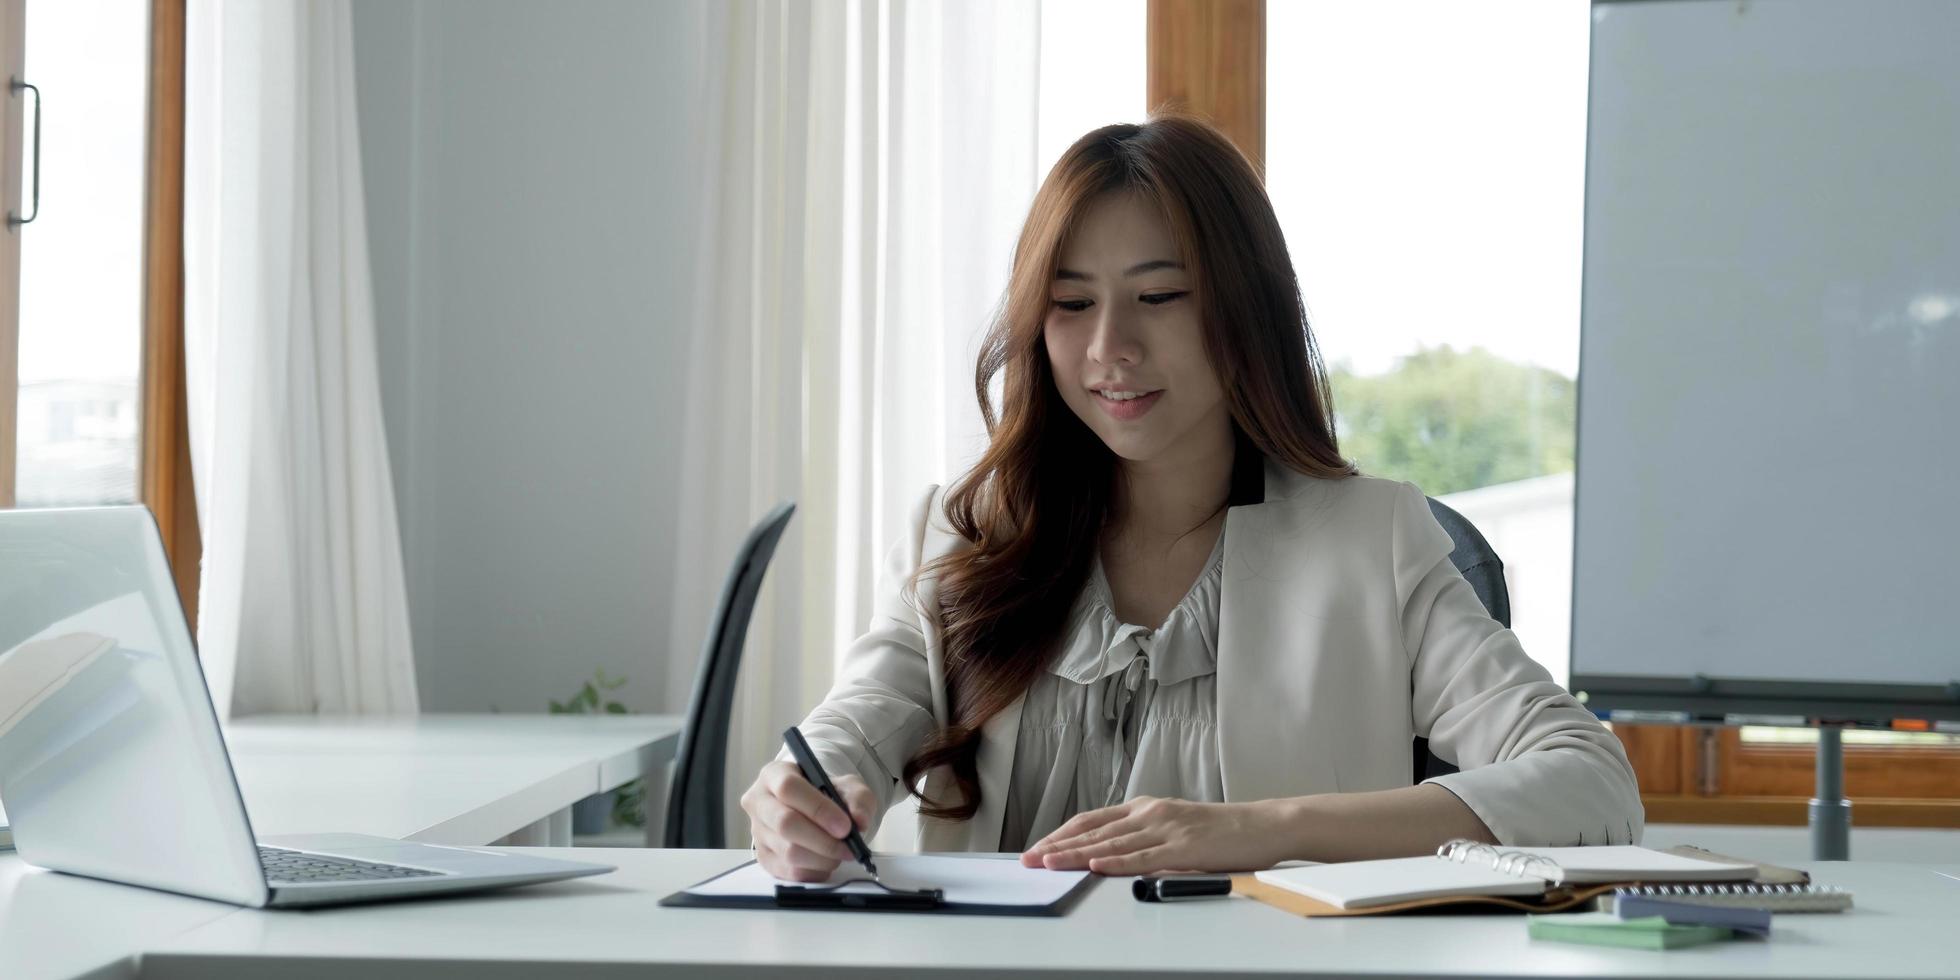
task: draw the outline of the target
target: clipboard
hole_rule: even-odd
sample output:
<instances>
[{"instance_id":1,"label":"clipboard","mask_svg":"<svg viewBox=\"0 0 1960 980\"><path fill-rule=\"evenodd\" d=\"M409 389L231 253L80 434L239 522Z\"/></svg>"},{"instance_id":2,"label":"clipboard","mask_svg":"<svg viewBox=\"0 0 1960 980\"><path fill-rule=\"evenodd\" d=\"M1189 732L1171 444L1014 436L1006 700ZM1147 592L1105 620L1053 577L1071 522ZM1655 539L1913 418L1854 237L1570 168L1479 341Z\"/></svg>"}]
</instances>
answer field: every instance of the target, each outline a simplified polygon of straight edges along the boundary
<instances>
[{"instance_id":1,"label":"clipboard","mask_svg":"<svg viewBox=\"0 0 1960 980\"><path fill-rule=\"evenodd\" d=\"M930 855L881 855L878 862L889 883L877 887L845 865L833 881L807 887L775 882L751 860L659 900L662 907L822 911L851 911L1037 917L1063 916L1086 891L1091 875L1087 872L1061 872L1022 868L1010 858ZM1023 894L1023 900L998 900L1016 892ZM944 887L923 884L929 880Z\"/></svg>"}]
</instances>

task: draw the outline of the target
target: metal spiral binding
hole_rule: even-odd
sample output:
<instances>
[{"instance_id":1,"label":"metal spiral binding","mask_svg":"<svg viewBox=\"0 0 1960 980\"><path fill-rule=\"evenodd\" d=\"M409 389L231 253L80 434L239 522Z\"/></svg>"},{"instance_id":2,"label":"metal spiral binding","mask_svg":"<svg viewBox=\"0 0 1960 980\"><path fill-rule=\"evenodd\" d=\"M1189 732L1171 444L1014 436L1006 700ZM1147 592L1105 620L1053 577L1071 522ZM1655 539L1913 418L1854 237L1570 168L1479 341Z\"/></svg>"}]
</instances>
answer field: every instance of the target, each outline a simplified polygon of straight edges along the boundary
<instances>
[{"instance_id":1,"label":"metal spiral binding","mask_svg":"<svg viewBox=\"0 0 1960 980\"><path fill-rule=\"evenodd\" d=\"M1562 876L1562 868L1556 861L1544 855L1512 850L1501 850L1496 846L1466 839L1454 839L1440 846L1436 853L1439 858L1467 865L1474 856L1479 864L1483 864L1498 872L1517 877L1536 877L1558 882Z\"/></svg>"},{"instance_id":2,"label":"metal spiral binding","mask_svg":"<svg viewBox=\"0 0 1960 980\"><path fill-rule=\"evenodd\" d=\"M1666 898L1672 896L1694 896L1727 895L1758 897L1801 896L1820 896L1845 892L1842 887L1809 885L1792 883L1778 884L1732 883L1727 884L1679 885L1648 885L1616 889L1616 894L1635 895L1654 898Z\"/></svg>"},{"instance_id":3,"label":"metal spiral binding","mask_svg":"<svg viewBox=\"0 0 1960 980\"><path fill-rule=\"evenodd\" d=\"M1664 885L1640 885L1616 888L1612 900L1639 898L1723 907L1757 907L1779 912L1839 912L1850 908L1854 902L1851 892L1841 887L1798 883L1734 883L1730 884Z\"/></svg>"}]
</instances>

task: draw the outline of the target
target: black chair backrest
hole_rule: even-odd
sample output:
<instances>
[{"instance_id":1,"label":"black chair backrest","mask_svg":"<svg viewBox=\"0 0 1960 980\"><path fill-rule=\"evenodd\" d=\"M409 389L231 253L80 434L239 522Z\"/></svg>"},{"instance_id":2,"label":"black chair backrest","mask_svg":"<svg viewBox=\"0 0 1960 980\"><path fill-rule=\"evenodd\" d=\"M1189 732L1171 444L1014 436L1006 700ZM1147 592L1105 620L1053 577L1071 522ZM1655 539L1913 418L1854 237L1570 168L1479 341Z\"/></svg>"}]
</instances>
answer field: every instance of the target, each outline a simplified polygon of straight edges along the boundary
<instances>
[{"instance_id":1,"label":"black chair backrest","mask_svg":"<svg viewBox=\"0 0 1960 980\"><path fill-rule=\"evenodd\" d=\"M1432 514L1450 537L1454 546L1450 556L1452 563L1469 583L1491 617L1508 628L1510 624L1510 606L1500 558L1479 531L1457 511L1432 498L1427 501Z\"/></svg>"},{"instance_id":2,"label":"black chair backrest","mask_svg":"<svg viewBox=\"0 0 1960 980\"><path fill-rule=\"evenodd\" d=\"M1452 563L1471 586L1491 617L1507 628L1510 624L1510 606L1501 560L1480 532L1458 512L1431 497L1428 502L1432 514L1450 537L1454 546L1450 556ZM1429 752L1427 739L1417 737L1415 741L1413 782L1419 783L1425 779L1457 771L1457 767Z\"/></svg>"},{"instance_id":3,"label":"black chair backrest","mask_svg":"<svg viewBox=\"0 0 1960 980\"><path fill-rule=\"evenodd\" d=\"M701 662L671 774L662 846L670 848L723 848L726 840L723 801L727 749L733 699L748 626L768 566L796 507L787 501L774 508L749 533L737 553L722 590L705 640Z\"/></svg>"}]
</instances>

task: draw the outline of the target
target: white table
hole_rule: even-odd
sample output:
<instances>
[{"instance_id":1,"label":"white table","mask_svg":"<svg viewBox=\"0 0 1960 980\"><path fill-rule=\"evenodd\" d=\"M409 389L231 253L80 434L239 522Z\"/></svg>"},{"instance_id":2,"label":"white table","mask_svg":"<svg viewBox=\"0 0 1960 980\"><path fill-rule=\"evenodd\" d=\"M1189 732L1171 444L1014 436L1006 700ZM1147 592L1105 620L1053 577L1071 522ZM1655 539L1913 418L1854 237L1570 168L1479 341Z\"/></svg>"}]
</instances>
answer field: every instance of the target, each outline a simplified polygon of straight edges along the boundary
<instances>
[{"instance_id":1,"label":"white table","mask_svg":"<svg viewBox=\"0 0 1960 980\"><path fill-rule=\"evenodd\" d=\"M1960 917L1960 881L1934 873L1960 874L1960 866L1854 863L1813 865L1817 881L1854 888L1859 908L1844 915L1778 916L1771 941L1738 941L1663 953L1530 941L1521 917L1441 916L1304 920L1241 898L1148 906L1130 899L1126 879L1098 880L1066 916L1056 919L659 908L658 898L747 859L746 852L619 850L606 855L622 869L612 875L470 898L302 913L238 911L144 946L141 978L217 980L274 975L445 978L675 976L860 978L867 975L954 977L1110 977L1148 971L1194 976L1308 975L1678 977L1954 977L1960 966L1952 935ZM578 858L590 853L547 849L535 853Z\"/></svg>"},{"instance_id":2,"label":"white table","mask_svg":"<svg viewBox=\"0 0 1960 980\"><path fill-rule=\"evenodd\" d=\"M227 725L226 740L256 832L264 836L341 831L464 846L531 837L569 841L570 804L643 776L649 777L649 823L658 825L664 768L673 758L682 720L676 716L498 715L385 717L254 716ZM190 928L233 914L234 906L29 869L13 852L0 851L0 980L42 977L133 977L137 953Z\"/></svg>"},{"instance_id":3,"label":"white table","mask_svg":"<svg viewBox=\"0 0 1960 980\"><path fill-rule=\"evenodd\" d=\"M303 715L265 715L235 719L225 727L227 743L256 832L263 836L341 831L444 844L477 845L493 843L570 845L570 804L644 776L648 780L650 823L658 823L665 768L674 755L682 720L679 716L617 715L428 714L404 717L342 717Z\"/></svg>"},{"instance_id":4,"label":"white table","mask_svg":"<svg viewBox=\"0 0 1960 980\"><path fill-rule=\"evenodd\" d=\"M71 978L124 978L136 976L136 954L199 926L239 912L235 906L29 868L13 852L0 852L0 976L10 980L51 980Z\"/></svg>"}]
</instances>

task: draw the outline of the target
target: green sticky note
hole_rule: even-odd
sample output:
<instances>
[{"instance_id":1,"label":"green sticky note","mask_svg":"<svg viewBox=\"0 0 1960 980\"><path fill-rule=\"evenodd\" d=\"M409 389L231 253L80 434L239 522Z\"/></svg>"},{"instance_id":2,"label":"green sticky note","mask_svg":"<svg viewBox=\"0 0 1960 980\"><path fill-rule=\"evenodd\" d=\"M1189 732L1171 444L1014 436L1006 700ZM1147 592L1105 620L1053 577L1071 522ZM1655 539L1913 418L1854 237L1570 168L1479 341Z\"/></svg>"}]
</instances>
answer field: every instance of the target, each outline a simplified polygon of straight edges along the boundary
<instances>
[{"instance_id":1,"label":"green sticky note","mask_svg":"<svg viewBox=\"0 0 1960 980\"><path fill-rule=\"evenodd\" d=\"M1659 916L1622 920L1609 912L1539 915L1529 916L1528 930L1530 938L1586 944L1660 950L1699 945L1731 938L1733 931L1725 927L1694 925L1672 925Z\"/></svg>"}]
</instances>

